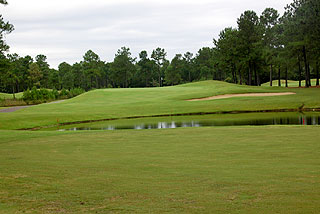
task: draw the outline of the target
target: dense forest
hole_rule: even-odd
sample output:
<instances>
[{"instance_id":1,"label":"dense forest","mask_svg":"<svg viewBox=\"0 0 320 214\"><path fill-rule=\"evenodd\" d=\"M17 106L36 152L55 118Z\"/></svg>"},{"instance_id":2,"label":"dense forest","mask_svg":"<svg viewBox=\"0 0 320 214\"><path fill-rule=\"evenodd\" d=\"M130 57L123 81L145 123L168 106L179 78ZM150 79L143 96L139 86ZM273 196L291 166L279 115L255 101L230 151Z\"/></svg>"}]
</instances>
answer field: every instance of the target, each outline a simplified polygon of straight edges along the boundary
<instances>
[{"instance_id":1,"label":"dense forest","mask_svg":"<svg viewBox=\"0 0 320 214\"><path fill-rule=\"evenodd\" d=\"M285 12L281 17L278 11L272 8L265 9L260 16L253 11L245 11L237 20L237 28L228 27L221 31L218 38L214 39L212 47L203 47L195 54L189 52L182 54L178 54L169 62L165 49L157 48L148 54L145 50L141 51L137 59L132 56L129 48L125 47L120 48L115 55L113 62L104 62L97 54L90 50L84 54L83 60L72 65L62 62L57 69L50 68L46 56L40 54L34 58L30 56L20 56L16 54L7 54L9 47L5 41L5 35L13 31L14 27L0 15L0 92L14 93L24 91L34 87L60 90L64 89L81 88L87 91L94 88L137 87L155 87L185 83L194 81L211 79L249 85L258 85L270 81L271 86L274 79L284 79L300 80L306 80L306 87L311 86L311 78L317 78L316 84L319 85L320 33L320 0L295 0L291 4L286 6ZM7 4L6 0L0 0L0 4Z\"/></svg>"}]
</instances>

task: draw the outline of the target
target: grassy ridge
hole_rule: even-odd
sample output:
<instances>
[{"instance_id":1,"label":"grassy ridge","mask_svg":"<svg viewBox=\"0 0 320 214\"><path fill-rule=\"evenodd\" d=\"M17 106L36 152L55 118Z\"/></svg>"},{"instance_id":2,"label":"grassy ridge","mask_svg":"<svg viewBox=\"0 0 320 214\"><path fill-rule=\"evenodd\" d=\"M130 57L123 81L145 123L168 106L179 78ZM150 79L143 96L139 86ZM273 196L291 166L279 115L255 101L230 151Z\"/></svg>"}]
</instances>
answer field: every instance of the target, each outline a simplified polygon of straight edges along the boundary
<instances>
[{"instance_id":1,"label":"grassy ridge","mask_svg":"<svg viewBox=\"0 0 320 214\"><path fill-rule=\"evenodd\" d=\"M0 179L0 213L114 213L269 213L317 213L320 208L320 152L320 145L316 139L320 139L320 127L293 127L230 127L208 128L189 128L158 130L141 130L98 132L34 132L0 131Z\"/></svg>"},{"instance_id":2,"label":"grassy ridge","mask_svg":"<svg viewBox=\"0 0 320 214\"><path fill-rule=\"evenodd\" d=\"M299 81L289 80L288 81L288 87L299 87ZM316 86L316 79L311 79L311 84L312 86ZM278 80L273 80L273 86L278 86ZM282 79L281 82L281 87L285 87L285 80ZM262 84L262 86L270 86L270 82L265 82L267 83ZM305 80L301 81L301 86L304 87L305 85Z\"/></svg>"},{"instance_id":3,"label":"grassy ridge","mask_svg":"<svg viewBox=\"0 0 320 214\"><path fill-rule=\"evenodd\" d=\"M0 92L0 99L13 99L13 94L3 93ZM22 98L23 94L23 92L19 92L21 93L16 93L15 96L17 98Z\"/></svg>"},{"instance_id":4,"label":"grassy ridge","mask_svg":"<svg viewBox=\"0 0 320 214\"><path fill-rule=\"evenodd\" d=\"M276 87L255 87L243 86L215 81L200 82L171 87L135 89L108 89L94 90L58 104L43 104L20 110L12 113L0 114L0 129L12 129L27 128L57 124L57 121L62 122L67 122L99 119L108 118L115 118L133 116L143 116L184 113L247 110L281 109L288 108L297 108L303 104L307 107L320 107L320 96L319 89L315 88L309 89L288 89ZM294 95L273 97L246 97L216 100L189 102L185 99L205 97L222 94L262 92L285 92L289 90L298 94Z\"/></svg>"}]
</instances>

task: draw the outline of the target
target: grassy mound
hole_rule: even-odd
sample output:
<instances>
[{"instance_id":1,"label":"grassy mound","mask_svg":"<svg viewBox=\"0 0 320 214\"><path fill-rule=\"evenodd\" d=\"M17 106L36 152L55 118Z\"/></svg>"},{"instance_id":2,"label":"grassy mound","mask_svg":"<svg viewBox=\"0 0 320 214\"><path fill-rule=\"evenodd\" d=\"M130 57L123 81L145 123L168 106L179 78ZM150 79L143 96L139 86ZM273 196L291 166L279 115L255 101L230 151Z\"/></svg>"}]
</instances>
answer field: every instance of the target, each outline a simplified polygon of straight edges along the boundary
<instances>
[{"instance_id":1,"label":"grassy mound","mask_svg":"<svg viewBox=\"0 0 320 214\"><path fill-rule=\"evenodd\" d=\"M0 92L0 99L13 99L13 94L3 93ZM19 99L22 98L23 94L23 92L18 92L20 93L16 93L15 96L18 100Z\"/></svg>"},{"instance_id":2,"label":"grassy mound","mask_svg":"<svg viewBox=\"0 0 320 214\"><path fill-rule=\"evenodd\" d=\"M290 89L275 87L262 87L244 86L215 81L204 81L177 86L158 88L109 89L94 90L59 104L43 104L20 110L16 112L4 114L0 114L0 129L10 129L29 128L39 126L53 125L58 123L77 121L138 116L144 116L204 112L213 112L230 111L247 110L251 111L256 110L274 109L297 108L302 105L306 107L320 107L320 96L319 89L315 88L309 89ZM279 97L244 97L216 100L193 102L185 101L188 99L205 97L224 94L243 93L258 93L260 92L295 92L296 95L283 96Z\"/></svg>"},{"instance_id":3,"label":"grassy mound","mask_svg":"<svg viewBox=\"0 0 320 214\"><path fill-rule=\"evenodd\" d=\"M299 87L299 81L289 80L288 81L288 87ZM316 85L316 79L312 79L311 81L311 85L314 86ZM278 86L278 80L273 80L273 86ZM285 87L285 80L282 79L281 82L281 87ZM267 83L262 84L262 86L270 86L270 82L265 82ZM301 81L301 87L304 87L305 85L305 80Z\"/></svg>"}]
</instances>

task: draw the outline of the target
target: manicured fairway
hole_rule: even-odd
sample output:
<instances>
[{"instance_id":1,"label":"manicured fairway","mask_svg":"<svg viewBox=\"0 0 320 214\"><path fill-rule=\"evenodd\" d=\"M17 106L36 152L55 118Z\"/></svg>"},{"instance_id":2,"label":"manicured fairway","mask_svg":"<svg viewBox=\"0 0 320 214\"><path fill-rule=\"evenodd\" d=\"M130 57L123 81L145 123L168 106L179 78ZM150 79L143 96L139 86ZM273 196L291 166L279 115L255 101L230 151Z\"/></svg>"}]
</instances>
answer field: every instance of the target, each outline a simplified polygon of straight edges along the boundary
<instances>
[{"instance_id":1,"label":"manicured fairway","mask_svg":"<svg viewBox=\"0 0 320 214\"><path fill-rule=\"evenodd\" d=\"M169 213L319 213L320 206L320 127L282 126L267 127L182 128L178 129L118 131L100 132L42 132L0 131L0 213Z\"/></svg>"},{"instance_id":2,"label":"manicured fairway","mask_svg":"<svg viewBox=\"0 0 320 214\"><path fill-rule=\"evenodd\" d=\"M104 89L91 91L72 99L59 103L38 105L8 113L0 113L0 173L0 213L176 213L317 213L320 207L320 126L258 126L184 128L155 130L84 131L72 132L46 131L15 131L11 129L27 128L51 125L66 122L138 116L166 115L190 113L267 110L309 108L320 108L320 88L292 89L276 87L249 87L214 81L205 81L172 87L136 89ZM223 94L258 93L264 92L293 92L297 94L277 97L238 97L225 99L190 102L186 99L206 97ZM271 117L267 114L211 115L210 118L219 121ZM112 121L118 124L131 124L159 120L153 117L150 118ZM172 116L163 120L170 121L184 121L185 117L176 118ZM94 128L109 122L87 124ZM197 119L208 120L206 116L191 116ZM298 113L281 113L281 115L290 115Z\"/></svg>"},{"instance_id":3,"label":"manicured fairway","mask_svg":"<svg viewBox=\"0 0 320 214\"><path fill-rule=\"evenodd\" d=\"M249 111L292 108L297 109L302 106L306 108L320 108L320 88L303 89L289 89L277 87L255 87L243 86L216 81L205 81L171 87L158 88L118 89L104 89L91 91L62 103L52 104L42 104L10 113L0 113L0 129L11 129L30 128L39 126L54 125L58 123L77 121L124 117L190 113L232 111ZM206 97L222 94L245 93L258 93L260 92L294 92L297 94L293 95L270 97L241 97L217 100L213 100L190 102L186 99Z\"/></svg>"}]
</instances>

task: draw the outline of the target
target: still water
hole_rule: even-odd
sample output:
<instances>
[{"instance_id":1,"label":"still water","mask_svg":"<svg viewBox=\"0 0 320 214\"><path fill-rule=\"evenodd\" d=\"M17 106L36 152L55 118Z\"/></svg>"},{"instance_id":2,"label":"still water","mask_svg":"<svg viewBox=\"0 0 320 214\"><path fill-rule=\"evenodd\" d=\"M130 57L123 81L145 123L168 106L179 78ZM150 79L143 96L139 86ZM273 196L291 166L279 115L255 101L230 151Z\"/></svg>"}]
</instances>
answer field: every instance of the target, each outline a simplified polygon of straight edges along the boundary
<instances>
[{"instance_id":1,"label":"still water","mask_svg":"<svg viewBox=\"0 0 320 214\"><path fill-rule=\"evenodd\" d=\"M229 118L225 116L221 117L213 116L209 116L189 117L191 118L185 117L181 118L177 117L169 118L154 118L147 120L143 119L127 120L121 122L121 123L113 121L106 122L102 123L78 124L77 126L59 127L58 130L61 131L94 130L113 130L136 129L164 129L186 127L203 127L226 126L243 126L248 125L252 126L271 125L320 125L320 114L309 115L293 113L283 114L271 113L273 114L265 114L257 114L253 117L252 115L246 116L245 114L233 116Z\"/></svg>"}]
</instances>

